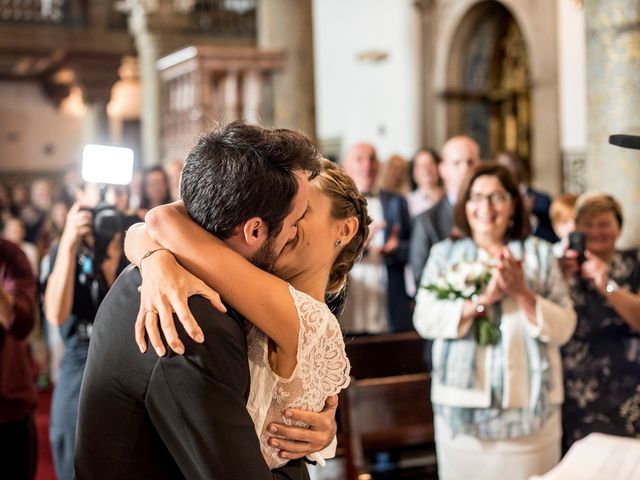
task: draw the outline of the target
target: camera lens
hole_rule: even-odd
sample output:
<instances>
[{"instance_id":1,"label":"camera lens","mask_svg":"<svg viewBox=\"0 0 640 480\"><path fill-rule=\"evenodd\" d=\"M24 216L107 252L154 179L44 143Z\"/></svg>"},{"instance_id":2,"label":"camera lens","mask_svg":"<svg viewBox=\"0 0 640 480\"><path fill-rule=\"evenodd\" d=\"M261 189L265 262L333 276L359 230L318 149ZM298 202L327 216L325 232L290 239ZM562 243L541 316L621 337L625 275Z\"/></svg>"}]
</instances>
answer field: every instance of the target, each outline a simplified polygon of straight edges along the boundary
<instances>
[{"instance_id":1,"label":"camera lens","mask_svg":"<svg viewBox=\"0 0 640 480\"><path fill-rule=\"evenodd\" d=\"M119 211L112 207L105 207L97 210L94 215L93 227L95 236L102 238L109 239L113 238L118 233L123 232L123 220L122 215Z\"/></svg>"}]
</instances>

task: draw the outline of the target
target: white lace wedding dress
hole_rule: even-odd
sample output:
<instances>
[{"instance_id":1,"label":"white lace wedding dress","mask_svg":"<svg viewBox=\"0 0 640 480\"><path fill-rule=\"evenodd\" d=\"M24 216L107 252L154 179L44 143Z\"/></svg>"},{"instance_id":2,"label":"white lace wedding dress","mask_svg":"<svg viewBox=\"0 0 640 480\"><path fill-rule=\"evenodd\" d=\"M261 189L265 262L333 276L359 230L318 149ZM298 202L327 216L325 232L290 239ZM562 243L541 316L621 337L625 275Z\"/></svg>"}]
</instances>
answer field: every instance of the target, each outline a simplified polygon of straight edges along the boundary
<instances>
[{"instance_id":1,"label":"white lace wedding dress","mask_svg":"<svg viewBox=\"0 0 640 480\"><path fill-rule=\"evenodd\" d=\"M289 407L318 412L322 410L327 396L336 394L349 385L350 365L345 352L344 342L338 321L325 304L289 286L298 314L300 325L298 340L297 364L290 378L279 377L270 367L268 359L269 338L255 326L251 329L247 338L251 385L247 408L253 420L265 460L271 469L281 466L288 461L278 457L278 450L268 445L267 441L271 435L267 432L267 426L274 421L292 425L292 421L283 417L284 409ZM323 463L323 456L314 453L312 459ZM296 425L306 426L297 422Z\"/></svg>"}]
</instances>

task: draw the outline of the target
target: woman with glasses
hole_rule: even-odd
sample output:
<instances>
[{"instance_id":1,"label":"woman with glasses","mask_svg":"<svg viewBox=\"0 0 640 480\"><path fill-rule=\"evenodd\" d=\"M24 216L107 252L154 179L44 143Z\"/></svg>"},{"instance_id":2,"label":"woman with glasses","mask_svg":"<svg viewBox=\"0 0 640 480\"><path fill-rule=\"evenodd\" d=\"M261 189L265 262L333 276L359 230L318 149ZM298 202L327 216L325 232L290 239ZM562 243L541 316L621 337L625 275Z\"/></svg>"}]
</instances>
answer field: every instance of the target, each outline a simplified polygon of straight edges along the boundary
<instances>
[{"instance_id":1,"label":"woman with glasses","mask_svg":"<svg viewBox=\"0 0 640 480\"><path fill-rule=\"evenodd\" d=\"M454 213L455 236L433 246L421 282L422 286L438 286L438 289L421 288L417 295L414 324L421 336L433 340L431 397L433 405L439 478L443 480L464 478L499 480L528 479L531 475L542 474L554 466L560 459L562 386L562 370L559 349L572 335L576 322L568 291L549 243L529 235L528 216L516 182L508 169L496 163L486 162L477 166L463 184ZM487 279L483 288L471 298L469 291L450 295L456 284L474 284L470 276ZM456 280L454 272L476 272Z\"/></svg>"}]
</instances>

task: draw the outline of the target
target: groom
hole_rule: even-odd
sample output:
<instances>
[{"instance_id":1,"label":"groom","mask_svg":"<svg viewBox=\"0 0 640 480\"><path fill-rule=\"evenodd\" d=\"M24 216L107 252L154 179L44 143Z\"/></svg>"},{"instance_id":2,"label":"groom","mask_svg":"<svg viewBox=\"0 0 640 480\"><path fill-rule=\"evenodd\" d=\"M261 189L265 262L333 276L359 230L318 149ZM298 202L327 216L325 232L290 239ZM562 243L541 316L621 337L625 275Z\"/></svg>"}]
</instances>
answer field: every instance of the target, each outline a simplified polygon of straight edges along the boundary
<instances>
[{"instance_id":1,"label":"groom","mask_svg":"<svg viewBox=\"0 0 640 480\"><path fill-rule=\"evenodd\" d=\"M250 383L244 322L235 312L220 313L203 297L190 297L189 307L205 335L204 343L189 342L183 329L179 334L185 346L185 354L158 357L151 349L144 354L140 353L134 339L134 325L139 306L138 286L142 283L139 271L130 265L117 280L102 304L95 320L81 392L76 447L75 471L77 479L219 479L223 480L308 479L308 473L302 460L291 461L279 470L270 471L262 457L254 425L245 407ZM301 134L287 130L272 130L236 121L202 136L188 156L182 177L181 192L188 213L196 223L225 241L233 249L262 268L269 268L287 242L296 238L298 220L305 214L310 178L319 170L319 154L311 142Z\"/></svg>"}]
</instances>

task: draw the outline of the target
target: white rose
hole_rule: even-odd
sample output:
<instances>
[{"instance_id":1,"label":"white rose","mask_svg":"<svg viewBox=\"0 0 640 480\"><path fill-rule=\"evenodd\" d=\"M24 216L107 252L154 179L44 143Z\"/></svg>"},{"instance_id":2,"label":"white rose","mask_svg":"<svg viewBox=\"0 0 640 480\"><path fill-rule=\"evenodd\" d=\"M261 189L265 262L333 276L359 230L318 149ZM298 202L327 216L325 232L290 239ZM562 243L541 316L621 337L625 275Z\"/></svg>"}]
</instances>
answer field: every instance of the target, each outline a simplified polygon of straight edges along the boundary
<instances>
[{"instance_id":1,"label":"white rose","mask_svg":"<svg viewBox=\"0 0 640 480\"><path fill-rule=\"evenodd\" d=\"M457 268L456 269L452 269L447 277L447 281L450 285L453 290L457 291L462 291L466 286L466 275L463 268Z\"/></svg>"}]
</instances>

